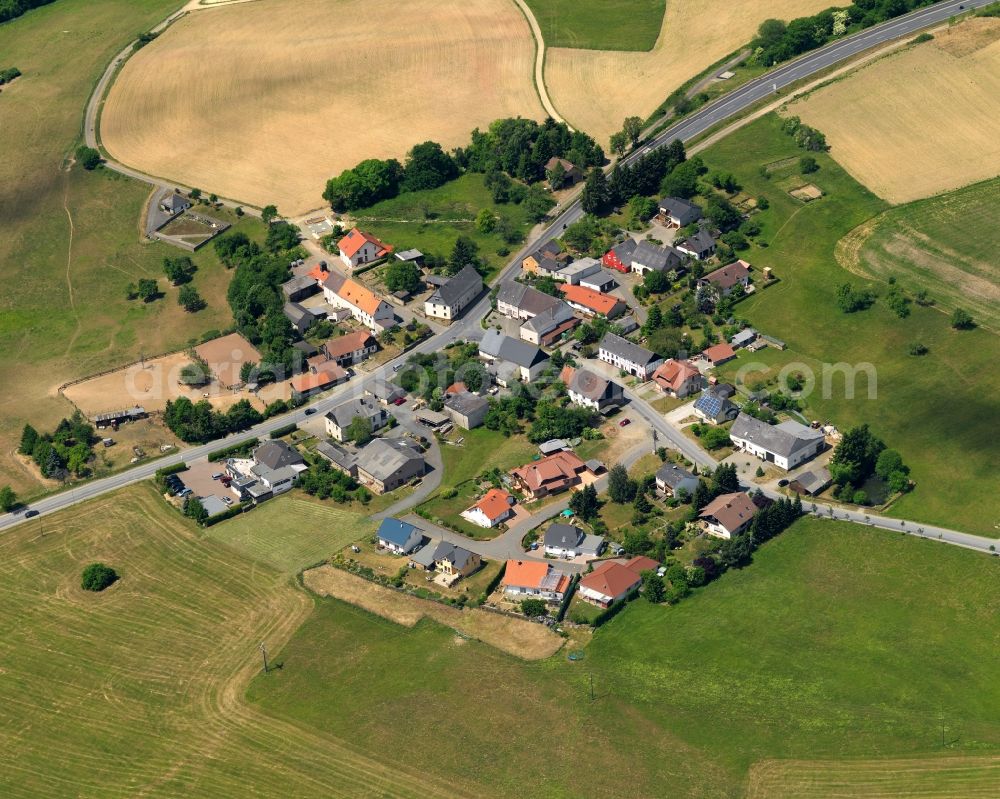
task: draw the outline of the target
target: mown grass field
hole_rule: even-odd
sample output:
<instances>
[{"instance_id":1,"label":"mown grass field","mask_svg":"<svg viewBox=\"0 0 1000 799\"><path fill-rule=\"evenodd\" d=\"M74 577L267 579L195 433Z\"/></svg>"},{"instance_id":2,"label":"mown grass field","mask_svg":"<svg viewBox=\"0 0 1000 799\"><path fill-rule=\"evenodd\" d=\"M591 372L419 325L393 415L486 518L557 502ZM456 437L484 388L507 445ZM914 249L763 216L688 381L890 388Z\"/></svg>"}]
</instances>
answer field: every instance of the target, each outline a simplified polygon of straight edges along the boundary
<instances>
[{"instance_id":1,"label":"mown grass field","mask_svg":"<svg viewBox=\"0 0 1000 799\"><path fill-rule=\"evenodd\" d=\"M496 204L483 183L484 175L468 173L436 189L406 193L353 213L359 225L399 250L416 248L425 253L448 258L458 237L465 236L476 242L480 253L494 272L506 263L510 256L500 256L497 251L503 247L512 253L520 248L520 243L507 244L497 233L484 234L478 230L474 220L480 209L489 209L498 217L506 217L524 237L530 231L532 224L521 206L512 203Z\"/></svg>"},{"instance_id":2,"label":"mown grass field","mask_svg":"<svg viewBox=\"0 0 1000 799\"><path fill-rule=\"evenodd\" d=\"M913 288L926 290L938 308L946 312L962 306L978 321L1000 333L1000 273L995 256L1000 247L1000 210L995 199L1000 195L1000 179L994 179L942 195L893 208L857 228L838 243L837 261L847 269L863 276L883 281L893 278Z\"/></svg>"},{"instance_id":3,"label":"mown grass field","mask_svg":"<svg viewBox=\"0 0 1000 799\"><path fill-rule=\"evenodd\" d=\"M11 799L46 797L214 797L279 796L313 797L462 796L461 786L445 785L402 763L387 764L349 742L271 717L245 704L244 687L260 666L259 642L264 641L274 654L311 612L314 601L282 573L207 538L162 501L150 484L143 484L9 530L0 539L0 663L0 741L5 753L0 764L0 794ZM81 591L80 570L97 559L117 569L122 579L102 594Z\"/></svg>"},{"instance_id":4,"label":"mown grass field","mask_svg":"<svg viewBox=\"0 0 1000 799\"><path fill-rule=\"evenodd\" d=\"M374 531L376 525L363 513L341 508L329 502L325 503L296 492L264 503L253 510L207 528L206 536L283 572L293 573L330 557L345 546Z\"/></svg>"},{"instance_id":5,"label":"mown grass field","mask_svg":"<svg viewBox=\"0 0 1000 799\"><path fill-rule=\"evenodd\" d=\"M781 172L769 180L759 176L758 167L801 155L791 138L779 132L779 118L768 114L702 153L709 168L732 172L751 196L766 196L771 207L757 216L767 248L754 247L741 255L759 269L769 265L781 281L738 304L736 313L762 331L787 341L785 352L767 350L729 363L720 372L731 379L747 359L767 364L764 373L775 374L783 365L798 363L798 371L812 370L817 377L817 390L808 397L807 417L832 421L842 429L865 422L909 463L917 488L893 505L891 514L995 537L1000 536L1000 497L984 488L998 475L992 439L994 420L1000 416L1000 377L993 365L1000 354L1000 339L986 330L958 331L951 329L948 316L935 309L912 305L910 317L900 320L880 300L869 310L846 315L837 307L836 288L846 282L860 286L869 285L837 265L834 253L839 239L886 209L887 205L857 183L828 154L818 154L819 171L809 177L827 196L804 205L777 187ZM833 377L829 397L822 392L823 364L873 364L877 373L877 397L869 400L864 375L857 382L854 400L846 397L843 376ZM930 349L924 357L909 356L909 346L918 341ZM918 286L900 276L899 286L910 291ZM884 283L872 286L884 293Z\"/></svg>"},{"instance_id":6,"label":"mown grass field","mask_svg":"<svg viewBox=\"0 0 1000 799\"><path fill-rule=\"evenodd\" d=\"M162 258L186 254L165 244L141 244L139 222L150 188L107 172L64 171L64 162L79 142L84 106L96 80L116 52L138 32L149 28L177 7L175 0L59 0L0 27L0 49L4 63L16 64L25 75L5 89L0 97L5 157L0 162L0 274L5 288L0 299L0 419L0 485L9 483L27 497L42 487L12 456L25 421L47 430L73 408L55 392L61 383L125 362L184 346L189 339L232 322L224 296L229 277L209 249L193 256L200 269L193 282L209 306L196 314L186 314L176 303L177 288L168 288L162 274ZM148 305L124 299L126 285L143 277L157 277L166 296ZM239 224L253 234L257 224L246 220Z\"/></svg>"},{"instance_id":7,"label":"mown grass field","mask_svg":"<svg viewBox=\"0 0 1000 799\"><path fill-rule=\"evenodd\" d=\"M907 797L911 782L894 783L870 764L879 758L920 758L925 768L948 767L936 757L995 755L1000 747L1000 688L993 677L993 653L1000 642L1000 590L996 560L957 549L842 523L806 519L758 552L751 567L731 574L672 609L639 601L595 634L583 660L572 664L560 656L538 664L523 664L426 621L408 629L326 599L280 654L281 673L252 681L248 695L252 705L334 736L351 734L360 746L376 751L407 750L410 764L446 779L474 778L497 796L655 796L668 784L671 797L744 797L754 763L782 767L785 761L826 761L849 778L857 796ZM924 782L930 797L960 797L944 780ZM795 797L828 796L797 776ZM980 785L998 789L997 774L983 769ZM552 728L559 729L560 746L549 746ZM594 673L596 701L589 694L589 674ZM940 746L942 724L948 746Z\"/></svg>"},{"instance_id":8,"label":"mown grass field","mask_svg":"<svg viewBox=\"0 0 1000 799\"><path fill-rule=\"evenodd\" d=\"M537 20L546 46L602 50L647 51L651 49L659 36L666 4L664 0L526 0Z\"/></svg>"}]
</instances>

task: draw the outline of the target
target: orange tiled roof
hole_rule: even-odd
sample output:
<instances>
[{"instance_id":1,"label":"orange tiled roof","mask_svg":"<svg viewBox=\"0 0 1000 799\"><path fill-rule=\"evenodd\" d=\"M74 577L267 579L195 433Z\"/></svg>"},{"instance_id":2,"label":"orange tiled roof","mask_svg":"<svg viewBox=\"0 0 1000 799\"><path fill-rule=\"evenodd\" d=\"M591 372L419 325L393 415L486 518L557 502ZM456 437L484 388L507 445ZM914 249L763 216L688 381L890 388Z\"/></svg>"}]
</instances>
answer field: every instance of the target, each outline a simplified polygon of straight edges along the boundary
<instances>
[{"instance_id":1,"label":"orange tiled roof","mask_svg":"<svg viewBox=\"0 0 1000 799\"><path fill-rule=\"evenodd\" d=\"M367 331L359 331L331 339L325 345L329 357L333 359L345 356L370 345L373 338Z\"/></svg>"},{"instance_id":2,"label":"orange tiled roof","mask_svg":"<svg viewBox=\"0 0 1000 799\"><path fill-rule=\"evenodd\" d=\"M352 258L361 248L366 243L372 243L376 248L376 258L392 251L392 246L385 244L375 237L370 234L366 233L358 228L354 228L345 235L338 243L338 247L347 257Z\"/></svg>"},{"instance_id":3,"label":"orange tiled roof","mask_svg":"<svg viewBox=\"0 0 1000 799\"><path fill-rule=\"evenodd\" d=\"M714 363L721 362L731 359L735 356L735 350L729 344L721 343L708 348L702 353L705 358Z\"/></svg>"},{"instance_id":4,"label":"orange tiled roof","mask_svg":"<svg viewBox=\"0 0 1000 799\"><path fill-rule=\"evenodd\" d=\"M565 295L567 300L583 306L597 313L608 315L620 301L615 297L577 285L561 284L558 289Z\"/></svg>"},{"instance_id":5,"label":"orange tiled roof","mask_svg":"<svg viewBox=\"0 0 1000 799\"><path fill-rule=\"evenodd\" d=\"M329 270L317 262L310 271L307 276L322 284L330 274Z\"/></svg>"},{"instance_id":6,"label":"orange tiled roof","mask_svg":"<svg viewBox=\"0 0 1000 799\"><path fill-rule=\"evenodd\" d=\"M334 364L321 367L316 373L308 372L297 376L290 381L293 389L299 393L303 393L337 383L346 377L346 372Z\"/></svg>"},{"instance_id":7,"label":"orange tiled roof","mask_svg":"<svg viewBox=\"0 0 1000 799\"><path fill-rule=\"evenodd\" d=\"M492 488L474 505L489 519L494 522L510 509L512 497L508 492L500 489Z\"/></svg>"},{"instance_id":8,"label":"orange tiled roof","mask_svg":"<svg viewBox=\"0 0 1000 799\"><path fill-rule=\"evenodd\" d=\"M549 482L561 479L570 480L586 467L583 461L571 451L561 451L513 470L512 473L526 484L532 492Z\"/></svg>"},{"instance_id":9,"label":"orange tiled roof","mask_svg":"<svg viewBox=\"0 0 1000 799\"><path fill-rule=\"evenodd\" d=\"M382 301L374 292L354 280L346 279L337 293L341 298L370 315L374 315Z\"/></svg>"},{"instance_id":10,"label":"orange tiled roof","mask_svg":"<svg viewBox=\"0 0 1000 799\"><path fill-rule=\"evenodd\" d=\"M687 360L681 360L669 359L653 373L652 379L659 384L676 391L681 388L687 380L699 374L699 370Z\"/></svg>"}]
</instances>

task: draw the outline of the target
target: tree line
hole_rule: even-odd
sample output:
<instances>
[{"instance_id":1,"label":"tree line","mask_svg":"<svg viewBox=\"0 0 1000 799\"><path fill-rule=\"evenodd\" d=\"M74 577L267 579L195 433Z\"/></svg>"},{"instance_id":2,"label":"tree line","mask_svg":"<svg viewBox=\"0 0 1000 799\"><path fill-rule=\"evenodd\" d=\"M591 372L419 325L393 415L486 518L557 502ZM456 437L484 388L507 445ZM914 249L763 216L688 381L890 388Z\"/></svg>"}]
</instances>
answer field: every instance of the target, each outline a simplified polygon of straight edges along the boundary
<instances>
[{"instance_id":1,"label":"tree line","mask_svg":"<svg viewBox=\"0 0 1000 799\"><path fill-rule=\"evenodd\" d=\"M32 9L54 2L54 0L0 0L0 23L6 22L22 15Z\"/></svg>"},{"instance_id":2,"label":"tree line","mask_svg":"<svg viewBox=\"0 0 1000 799\"><path fill-rule=\"evenodd\" d=\"M76 409L71 417L62 419L52 433L40 433L28 423L24 426L18 450L21 454L31 458L38 467L44 477L63 480L72 475L76 477L85 477L91 473L90 463L94 456L93 446L98 440L93 428L80 411Z\"/></svg>"}]
</instances>

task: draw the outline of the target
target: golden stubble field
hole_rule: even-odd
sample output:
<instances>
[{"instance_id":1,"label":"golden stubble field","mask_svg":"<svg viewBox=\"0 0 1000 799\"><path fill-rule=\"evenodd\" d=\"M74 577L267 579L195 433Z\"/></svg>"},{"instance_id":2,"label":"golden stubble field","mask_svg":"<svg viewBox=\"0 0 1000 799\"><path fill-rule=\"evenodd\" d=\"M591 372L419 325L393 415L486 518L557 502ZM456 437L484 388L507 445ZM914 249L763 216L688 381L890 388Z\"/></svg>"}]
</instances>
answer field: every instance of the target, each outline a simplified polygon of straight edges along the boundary
<instances>
[{"instance_id":1,"label":"golden stubble field","mask_svg":"<svg viewBox=\"0 0 1000 799\"><path fill-rule=\"evenodd\" d=\"M819 11L830 6L827 0L669 0L659 37L651 52L621 52L552 48L546 51L545 79L549 94L557 110L572 125L590 133L605 147L611 133L619 130L626 115L649 115L677 87L748 42L763 19L776 18L787 20Z\"/></svg>"},{"instance_id":2,"label":"golden stubble field","mask_svg":"<svg viewBox=\"0 0 1000 799\"><path fill-rule=\"evenodd\" d=\"M996 121L1000 118L1000 19L974 18L936 33L934 39L885 58L790 105L787 111L825 132L833 156L850 174L879 196L895 204L923 198L996 176L1000 171L1000 137Z\"/></svg>"},{"instance_id":3,"label":"golden stubble field","mask_svg":"<svg viewBox=\"0 0 1000 799\"><path fill-rule=\"evenodd\" d=\"M544 117L532 80L534 42L525 18L510 0L412 0L402 3L379 0L264 0L193 12L129 60L110 92L101 121L103 143L114 158L139 169L258 205L275 203L283 214L295 215L321 206L325 179L366 158L402 157L412 145L431 138L449 148L466 143L471 130L504 116Z\"/></svg>"}]
</instances>

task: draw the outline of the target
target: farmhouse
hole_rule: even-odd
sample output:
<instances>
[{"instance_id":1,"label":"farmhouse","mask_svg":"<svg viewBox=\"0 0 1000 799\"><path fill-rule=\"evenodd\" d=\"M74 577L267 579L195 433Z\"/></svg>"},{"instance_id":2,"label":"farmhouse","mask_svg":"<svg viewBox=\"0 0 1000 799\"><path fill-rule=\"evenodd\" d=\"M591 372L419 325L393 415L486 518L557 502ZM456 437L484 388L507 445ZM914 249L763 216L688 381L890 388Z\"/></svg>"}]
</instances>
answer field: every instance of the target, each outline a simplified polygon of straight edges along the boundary
<instances>
[{"instance_id":1,"label":"farmhouse","mask_svg":"<svg viewBox=\"0 0 1000 799\"><path fill-rule=\"evenodd\" d=\"M712 387L704 390L694 404L693 409L696 416L704 422L711 424L722 424L736 418L740 411L738 407L727 397L716 391Z\"/></svg>"},{"instance_id":2,"label":"farmhouse","mask_svg":"<svg viewBox=\"0 0 1000 799\"><path fill-rule=\"evenodd\" d=\"M613 319L619 316L624 312L626 305L623 301L611 295L601 293L576 285L564 284L559 287L567 303L574 309L588 316L603 316L609 319Z\"/></svg>"},{"instance_id":3,"label":"farmhouse","mask_svg":"<svg viewBox=\"0 0 1000 799\"><path fill-rule=\"evenodd\" d=\"M757 510L753 502L745 492L736 492L719 496L703 508L699 515L703 528L708 534L725 539L729 539L741 533L749 527Z\"/></svg>"},{"instance_id":4,"label":"farmhouse","mask_svg":"<svg viewBox=\"0 0 1000 799\"><path fill-rule=\"evenodd\" d=\"M569 398L574 404L604 413L625 403L623 388L613 381L599 376L585 369L577 368L567 365L561 370L559 378L567 388Z\"/></svg>"},{"instance_id":5,"label":"farmhouse","mask_svg":"<svg viewBox=\"0 0 1000 799\"><path fill-rule=\"evenodd\" d=\"M423 454L413 445L402 439L389 439L376 438L358 451L356 458L356 475L358 480L377 494L382 494L397 489L417 477L423 476L426 466Z\"/></svg>"},{"instance_id":6,"label":"farmhouse","mask_svg":"<svg viewBox=\"0 0 1000 799\"><path fill-rule=\"evenodd\" d=\"M424 304L424 311L427 316L445 320L452 320L457 318L461 313L483 290L484 285L481 277L473 266L467 265L434 291Z\"/></svg>"},{"instance_id":7,"label":"farmhouse","mask_svg":"<svg viewBox=\"0 0 1000 799\"><path fill-rule=\"evenodd\" d=\"M613 603L623 599L639 589L641 585L643 572L656 570L660 565L656 560L643 556L639 556L624 562L607 561L595 567L592 572L583 576L578 585L579 594L586 600L601 607L607 607Z\"/></svg>"},{"instance_id":8,"label":"farmhouse","mask_svg":"<svg viewBox=\"0 0 1000 799\"><path fill-rule=\"evenodd\" d=\"M328 303L335 309L346 309L353 318L377 334L395 325L395 315L391 306L366 287L355 281L335 273L329 273L323 283L323 291Z\"/></svg>"},{"instance_id":9,"label":"farmhouse","mask_svg":"<svg viewBox=\"0 0 1000 799\"><path fill-rule=\"evenodd\" d=\"M677 274L683 271L681 267L683 260L682 254L677 250L671 247L659 247L644 239L638 243L632 256L631 270L641 275L651 271Z\"/></svg>"},{"instance_id":10,"label":"farmhouse","mask_svg":"<svg viewBox=\"0 0 1000 799\"><path fill-rule=\"evenodd\" d=\"M558 523L553 523L546 531L543 538L543 546L545 554L570 559L580 556L598 557L605 547L605 542L602 536L590 535L580 528L573 525Z\"/></svg>"},{"instance_id":11,"label":"farmhouse","mask_svg":"<svg viewBox=\"0 0 1000 799\"><path fill-rule=\"evenodd\" d=\"M698 221L702 218L702 207L681 198L667 197L660 200L659 205L659 213L670 228L681 228Z\"/></svg>"},{"instance_id":12,"label":"farmhouse","mask_svg":"<svg viewBox=\"0 0 1000 799\"><path fill-rule=\"evenodd\" d=\"M388 415L384 407L369 399L361 398L346 401L336 406L325 415L325 421L326 431L329 436L339 442L346 441L346 429L357 416L368 420L373 432L382 428L388 422Z\"/></svg>"},{"instance_id":13,"label":"farmhouse","mask_svg":"<svg viewBox=\"0 0 1000 799\"><path fill-rule=\"evenodd\" d=\"M338 365L344 367L353 365L363 361L378 351L378 345L376 339L367 331L358 331L331 339L323 345L323 349L329 360L334 362Z\"/></svg>"},{"instance_id":14,"label":"farmhouse","mask_svg":"<svg viewBox=\"0 0 1000 799\"><path fill-rule=\"evenodd\" d=\"M481 556L464 548L442 540L437 544L432 557L438 571L447 576L454 578L449 584L453 584L463 577L467 577L479 569L482 563Z\"/></svg>"},{"instance_id":15,"label":"farmhouse","mask_svg":"<svg viewBox=\"0 0 1000 799\"><path fill-rule=\"evenodd\" d=\"M698 281L699 287L710 287L723 297L730 295L737 286L741 286L744 291L748 290L750 286L750 264L742 259L714 271L706 275Z\"/></svg>"},{"instance_id":16,"label":"farmhouse","mask_svg":"<svg viewBox=\"0 0 1000 799\"><path fill-rule=\"evenodd\" d=\"M392 251L392 247L383 243L375 237L355 227L338 242L339 256L346 266L353 268L382 258Z\"/></svg>"},{"instance_id":17,"label":"farmhouse","mask_svg":"<svg viewBox=\"0 0 1000 799\"><path fill-rule=\"evenodd\" d=\"M535 380L546 367L549 356L536 346L507 336L492 327L483 337L479 347L479 356L495 365L497 380L504 386L510 378L529 382ZM503 369L503 364L509 364L511 368Z\"/></svg>"},{"instance_id":18,"label":"farmhouse","mask_svg":"<svg viewBox=\"0 0 1000 799\"><path fill-rule=\"evenodd\" d=\"M543 561L507 560L502 584L505 594L512 598L529 597L537 597L553 603L561 601L570 585L570 577Z\"/></svg>"},{"instance_id":19,"label":"farmhouse","mask_svg":"<svg viewBox=\"0 0 1000 799\"><path fill-rule=\"evenodd\" d=\"M745 413L740 413L730 431L730 437L736 447L782 469L789 470L816 456L826 446L823 431L813 429L792 420L782 422L774 427Z\"/></svg>"},{"instance_id":20,"label":"farmhouse","mask_svg":"<svg viewBox=\"0 0 1000 799\"><path fill-rule=\"evenodd\" d=\"M725 363L733 359L736 354L732 346L726 343L719 343L708 348L701 353L701 357L715 367Z\"/></svg>"},{"instance_id":21,"label":"farmhouse","mask_svg":"<svg viewBox=\"0 0 1000 799\"><path fill-rule=\"evenodd\" d=\"M525 320L519 331L520 339L536 345L549 345L579 323L566 303L557 298L539 291L523 283L513 282L502 287L497 296L497 311L508 318Z\"/></svg>"},{"instance_id":22,"label":"farmhouse","mask_svg":"<svg viewBox=\"0 0 1000 799\"><path fill-rule=\"evenodd\" d=\"M329 440L318 443L315 447L315 452L329 462L332 467L352 477L357 477L357 460L355 454Z\"/></svg>"},{"instance_id":23,"label":"farmhouse","mask_svg":"<svg viewBox=\"0 0 1000 799\"><path fill-rule=\"evenodd\" d=\"M658 491L667 497L675 497L682 489L692 496L698 484L698 478L690 472L675 464L665 463L655 472L655 479Z\"/></svg>"},{"instance_id":24,"label":"farmhouse","mask_svg":"<svg viewBox=\"0 0 1000 799\"><path fill-rule=\"evenodd\" d=\"M625 240L616 245L603 256L602 263L607 267L618 271L624 273L631 271L632 265L632 259L637 247L637 242L631 238L626 238Z\"/></svg>"},{"instance_id":25,"label":"farmhouse","mask_svg":"<svg viewBox=\"0 0 1000 799\"><path fill-rule=\"evenodd\" d=\"M623 371L638 377L643 381L648 380L654 370L663 360L660 356L634 343L612 333L606 333L599 345L598 358L610 364Z\"/></svg>"},{"instance_id":26,"label":"farmhouse","mask_svg":"<svg viewBox=\"0 0 1000 799\"><path fill-rule=\"evenodd\" d=\"M472 430L482 425L489 408L487 399L467 391L462 391L447 398L444 402L444 411L456 425L467 430Z\"/></svg>"},{"instance_id":27,"label":"farmhouse","mask_svg":"<svg viewBox=\"0 0 1000 799\"><path fill-rule=\"evenodd\" d=\"M675 244L676 249L700 261L707 259L714 255L716 250L716 239L704 228L700 228L695 234Z\"/></svg>"},{"instance_id":28,"label":"farmhouse","mask_svg":"<svg viewBox=\"0 0 1000 799\"><path fill-rule=\"evenodd\" d=\"M382 404L386 406L390 404L394 404L397 399L405 398L406 392L400 387L386 380L377 377L373 382L366 387L365 393L376 398Z\"/></svg>"},{"instance_id":29,"label":"farmhouse","mask_svg":"<svg viewBox=\"0 0 1000 799\"><path fill-rule=\"evenodd\" d=\"M398 519L390 517L382 521L376 533L377 539L380 546L396 554L409 554L423 541L423 534L421 530L413 525Z\"/></svg>"},{"instance_id":30,"label":"farmhouse","mask_svg":"<svg viewBox=\"0 0 1000 799\"><path fill-rule=\"evenodd\" d=\"M512 470L511 474L515 486L526 494L529 500L534 500L565 491L581 483L583 473L588 472L588 467L575 453L568 451L560 451L553 454Z\"/></svg>"},{"instance_id":31,"label":"farmhouse","mask_svg":"<svg viewBox=\"0 0 1000 799\"><path fill-rule=\"evenodd\" d=\"M513 506L516 500L510 493L501 489L492 488L479 500L471 507L462 512L461 516L472 523L485 528L493 528L514 515Z\"/></svg>"},{"instance_id":32,"label":"farmhouse","mask_svg":"<svg viewBox=\"0 0 1000 799\"><path fill-rule=\"evenodd\" d=\"M565 180L564 184L561 188L565 188L573 185L584 177L583 172L571 162L565 159L556 157L552 157L546 162L545 169L547 175L555 169L557 165L561 167L565 175Z\"/></svg>"},{"instance_id":33,"label":"farmhouse","mask_svg":"<svg viewBox=\"0 0 1000 799\"><path fill-rule=\"evenodd\" d=\"M522 270L528 274L550 274L569 261L572 257L567 253L562 252L554 241L548 241L522 260ZM546 267L542 268L544 263Z\"/></svg>"},{"instance_id":34,"label":"farmhouse","mask_svg":"<svg viewBox=\"0 0 1000 799\"><path fill-rule=\"evenodd\" d=\"M328 362L312 370L306 372L295 377L290 380L290 385L293 395L304 398L331 388L347 380L349 376L345 370L332 362Z\"/></svg>"},{"instance_id":35,"label":"farmhouse","mask_svg":"<svg viewBox=\"0 0 1000 799\"><path fill-rule=\"evenodd\" d=\"M689 396L702 388L703 382L702 375L695 365L686 359L678 360L671 358L658 367L652 374L652 379L661 390L668 396L682 398Z\"/></svg>"}]
</instances>

